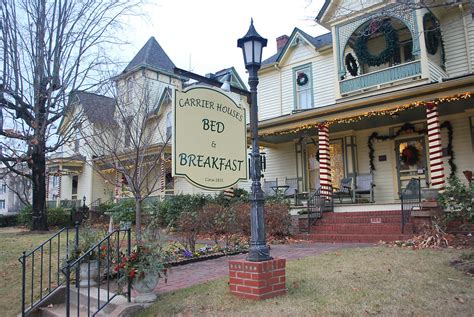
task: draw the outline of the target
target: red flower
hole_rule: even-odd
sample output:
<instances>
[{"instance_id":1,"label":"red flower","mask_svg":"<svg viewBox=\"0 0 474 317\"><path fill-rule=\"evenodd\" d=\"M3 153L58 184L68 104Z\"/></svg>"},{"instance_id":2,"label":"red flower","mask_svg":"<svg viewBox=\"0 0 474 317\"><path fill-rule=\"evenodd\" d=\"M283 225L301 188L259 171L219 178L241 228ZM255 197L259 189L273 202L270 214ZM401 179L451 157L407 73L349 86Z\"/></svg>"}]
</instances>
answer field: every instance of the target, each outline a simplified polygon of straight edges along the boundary
<instances>
[{"instance_id":1,"label":"red flower","mask_svg":"<svg viewBox=\"0 0 474 317\"><path fill-rule=\"evenodd\" d=\"M133 269L131 270L129 275L130 279L133 279L136 274L136 269Z\"/></svg>"}]
</instances>

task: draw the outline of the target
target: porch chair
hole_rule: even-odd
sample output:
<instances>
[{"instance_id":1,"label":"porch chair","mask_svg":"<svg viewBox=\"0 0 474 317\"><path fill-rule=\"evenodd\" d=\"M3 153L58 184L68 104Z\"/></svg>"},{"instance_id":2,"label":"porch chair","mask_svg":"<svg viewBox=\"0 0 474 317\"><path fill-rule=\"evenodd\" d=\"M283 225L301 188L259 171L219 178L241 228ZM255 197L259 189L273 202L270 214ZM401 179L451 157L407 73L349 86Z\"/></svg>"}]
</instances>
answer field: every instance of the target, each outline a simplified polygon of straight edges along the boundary
<instances>
[{"instance_id":1,"label":"porch chair","mask_svg":"<svg viewBox=\"0 0 474 317\"><path fill-rule=\"evenodd\" d=\"M353 203L353 177L347 177L341 179L339 188L335 188L334 195L334 197L338 198L340 203L342 203L344 198L349 198Z\"/></svg>"},{"instance_id":2,"label":"porch chair","mask_svg":"<svg viewBox=\"0 0 474 317\"><path fill-rule=\"evenodd\" d=\"M296 206L300 205L300 199L303 198L307 198L307 193L299 192L298 189L298 182L302 179L300 178L290 178L286 177L285 180L285 185L290 187L286 188L285 197L288 198L293 198L294 200L294 205Z\"/></svg>"},{"instance_id":3,"label":"porch chair","mask_svg":"<svg viewBox=\"0 0 474 317\"><path fill-rule=\"evenodd\" d=\"M359 198L363 195L369 195L370 199L370 202L373 203L374 201L374 193L373 189L375 186L375 184L373 184L373 175L372 173L368 173L366 174L358 174L356 177L356 182L354 190L354 201L357 202Z\"/></svg>"},{"instance_id":4,"label":"porch chair","mask_svg":"<svg viewBox=\"0 0 474 317\"><path fill-rule=\"evenodd\" d=\"M263 193L264 191L265 196L273 196L275 195L275 191L271 188L278 185L278 180L277 178L274 180L268 180L264 179L262 187Z\"/></svg>"}]
</instances>

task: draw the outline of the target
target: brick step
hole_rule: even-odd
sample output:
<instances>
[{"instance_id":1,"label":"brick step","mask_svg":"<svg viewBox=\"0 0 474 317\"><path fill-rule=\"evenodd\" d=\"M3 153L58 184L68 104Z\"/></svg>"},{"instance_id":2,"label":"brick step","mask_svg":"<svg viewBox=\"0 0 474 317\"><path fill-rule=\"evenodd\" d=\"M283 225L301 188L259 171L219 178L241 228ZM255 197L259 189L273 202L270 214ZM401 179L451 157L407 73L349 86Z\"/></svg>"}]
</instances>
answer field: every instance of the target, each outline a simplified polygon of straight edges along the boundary
<instances>
[{"instance_id":1,"label":"brick step","mask_svg":"<svg viewBox=\"0 0 474 317\"><path fill-rule=\"evenodd\" d=\"M312 233L308 234L299 234L295 235L295 238L298 239L316 242L329 242L364 243L376 243L380 241L390 242L398 240L406 240L411 238L411 235L393 234L338 234L316 233Z\"/></svg>"},{"instance_id":2,"label":"brick step","mask_svg":"<svg viewBox=\"0 0 474 317\"><path fill-rule=\"evenodd\" d=\"M316 224L312 226L310 232L315 233L343 234L401 234L401 224L393 224L389 225L385 224L375 224L369 225L349 224L327 225ZM413 224L405 224L405 232L413 232Z\"/></svg>"},{"instance_id":3,"label":"brick step","mask_svg":"<svg viewBox=\"0 0 474 317\"><path fill-rule=\"evenodd\" d=\"M318 223L323 224L396 224L400 224L401 220L401 216L391 216L369 217L362 217L340 218L327 218L323 216L323 218L319 219ZM299 218L300 222L307 222L307 218Z\"/></svg>"},{"instance_id":4,"label":"brick step","mask_svg":"<svg viewBox=\"0 0 474 317\"><path fill-rule=\"evenodd\" d=\"M401 211L399 210L393 210L391 211L381 211L359 212L331 212L323 213L323 218L356 218L361 217L365 218L376 217L384 217L397 216L401 217Z\"/></svg>"}]
</instances>

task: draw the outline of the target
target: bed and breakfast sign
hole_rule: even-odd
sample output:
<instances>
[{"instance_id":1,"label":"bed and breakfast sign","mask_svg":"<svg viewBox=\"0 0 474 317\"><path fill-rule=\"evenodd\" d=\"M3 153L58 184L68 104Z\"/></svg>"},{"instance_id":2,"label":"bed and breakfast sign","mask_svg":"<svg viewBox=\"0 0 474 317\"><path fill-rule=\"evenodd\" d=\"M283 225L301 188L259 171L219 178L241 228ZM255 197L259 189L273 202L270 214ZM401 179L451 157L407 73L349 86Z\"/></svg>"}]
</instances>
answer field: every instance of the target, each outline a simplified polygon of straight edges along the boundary
<instances>
[{"instance_id":1,"label":"bed and breakfast sign","mask_svg":"<svg viewBox=\"0 0 474 317\"><path fill-rule=\"evenodd\" d=\"M181 176L185 177L194 184L202 188L210 190L219 190L230 187L240 180L246 180L248 175L247 166L246 124L245 109L220 90L201 86L196 86L184 91L175 90L174 107L173 146L173 170L174 176Z\"/></svg>"}]
</instances>

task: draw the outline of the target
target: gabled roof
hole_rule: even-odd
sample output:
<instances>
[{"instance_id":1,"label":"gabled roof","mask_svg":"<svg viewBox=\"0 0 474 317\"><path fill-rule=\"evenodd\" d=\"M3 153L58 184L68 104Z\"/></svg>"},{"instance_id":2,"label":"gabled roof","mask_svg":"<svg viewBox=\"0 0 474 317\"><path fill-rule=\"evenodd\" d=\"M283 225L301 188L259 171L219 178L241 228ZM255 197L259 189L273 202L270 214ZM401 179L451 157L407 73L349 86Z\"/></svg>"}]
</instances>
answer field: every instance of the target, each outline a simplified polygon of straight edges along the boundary
<instances>
[{"instance_id":1,"label":"gabled roof","mask_svg":"<svg viewBox=\"0 0 474 317\"><path fill-rule=\"evenodd\" d=\"M230 83L233 86L244 90L248 90L245 84L234 67L229 67L231 68L227 68L220 70L213 74L211 74L205 75L212 79L218 80L220 82L224 83L225 79L225 76L230 73L231 74Z\"/></svg>"},{"instance_id":2,"label":"gabled roof","mask_svg":"<svg viewBox=\"0 0 474 317\"><path fill-rule=\"evenodd\" d=\"M280 50L274 55L267 59L262 62L262 67L276 63L280 61L288 50L294 40L296 36L300 35L301 36L316 49L319 49L328 45L332 45L332 36L330 32L319 36L313 37L298 28L295 28L292 33L284 47Z\"/></svg>"},{"instance_id":3,"label":"gabled roof","mask_svg":"<svg viewBox=\"0 0 474 317\"><path fill-rule=\"evenodd\" d=\"M72 100L78 102L82 106L84 113L87 117L87 118L91 123L106 124L110 124L114 123L115 100L109 97L88 92L82 91L75 91L71 93Z\"/></svg>"},{"instance_id":4,"label":"gabled roof","mask_svg":"<svg viewBox=\"0 0 474 317\"><path fill-rule=\"evenodd\" d=\"M136 70L142 67L173 74L174 64L163 49L159 44L154 37L150 37L150 38L146 43L135 56L132 60L123 71L122 73L126 73L131 71Z\"/></svg>"},{"instance_id":5,"label":"gabled roof","mask_svg":"<svg viewBox=\"0 0 474 317\"><path fill-rule=\"evenodd\" d=\"M325 0L325 1L322 7L315 18L316 22L320 22L320 21L325 13L331 1L329 0Z\"/></svg>"}]
</instances>

